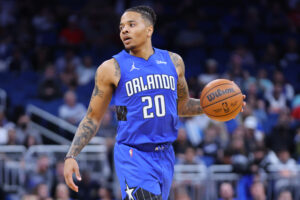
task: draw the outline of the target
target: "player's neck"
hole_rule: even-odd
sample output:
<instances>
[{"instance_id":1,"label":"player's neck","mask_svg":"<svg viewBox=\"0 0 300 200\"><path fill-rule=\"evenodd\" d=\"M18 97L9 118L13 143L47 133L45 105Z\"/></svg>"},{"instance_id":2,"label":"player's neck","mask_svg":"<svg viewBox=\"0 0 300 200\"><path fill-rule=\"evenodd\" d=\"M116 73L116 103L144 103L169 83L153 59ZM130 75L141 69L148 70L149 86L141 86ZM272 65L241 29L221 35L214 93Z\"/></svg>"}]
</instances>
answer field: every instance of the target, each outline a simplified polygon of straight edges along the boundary
<instances>
[{"instance_id":1,"label":"player's neck","mask_svg":"<svg viewBox=\"0 0 300 200\"><path fill-rule=\"evenodd\" d=\"M154 50L152 46L151 41L150 43L146 43L146 44L140 47L136 48L132 50L131 49L129 53L134 56L144 58L146 60L148 60L151 55L154 54Z\"/></svg>"}]
</instances>

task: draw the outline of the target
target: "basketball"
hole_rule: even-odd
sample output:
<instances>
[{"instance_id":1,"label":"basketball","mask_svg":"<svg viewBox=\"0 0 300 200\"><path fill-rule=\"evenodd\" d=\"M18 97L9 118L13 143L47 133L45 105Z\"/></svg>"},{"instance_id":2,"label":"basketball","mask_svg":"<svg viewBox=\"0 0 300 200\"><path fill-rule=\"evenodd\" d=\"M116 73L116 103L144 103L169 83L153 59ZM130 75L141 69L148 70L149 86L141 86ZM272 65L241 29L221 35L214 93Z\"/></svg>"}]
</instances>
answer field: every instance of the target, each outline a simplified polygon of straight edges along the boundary
<instances>
[{"instance_id":1,"label":"basketball","mask_svg":"<svg viewBox=\"0 0 300 200\"><path fill-rule=\"evenodd\" d=\"M227 121L236 117L241 110L243 105L243 96L241 91L239 87L232 81L225 79L216 79L216 80L209 82L203 89L201 93L201 97L200 98L201 106L205 114L210 118L217 121Z\"/></svg>"}]
</instances>

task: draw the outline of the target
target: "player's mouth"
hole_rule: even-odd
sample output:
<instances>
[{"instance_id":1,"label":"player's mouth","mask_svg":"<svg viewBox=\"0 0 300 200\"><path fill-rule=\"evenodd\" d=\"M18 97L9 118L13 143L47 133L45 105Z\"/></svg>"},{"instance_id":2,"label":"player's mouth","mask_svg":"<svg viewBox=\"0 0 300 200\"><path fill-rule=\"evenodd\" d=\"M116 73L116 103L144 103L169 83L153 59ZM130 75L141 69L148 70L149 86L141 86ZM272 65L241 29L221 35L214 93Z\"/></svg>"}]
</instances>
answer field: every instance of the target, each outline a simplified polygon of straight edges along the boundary
<instances>
[{"instance_id":1,"label":"player's mouth","mask_svg":"<svg viewBox=\"0 0 300 200\"><path fill-rule=\"evenodd\" d=\"M131 40L131 37L127 36L126 35L123 39L124 44L129 44Z\"/></svg>"}]
</instances>

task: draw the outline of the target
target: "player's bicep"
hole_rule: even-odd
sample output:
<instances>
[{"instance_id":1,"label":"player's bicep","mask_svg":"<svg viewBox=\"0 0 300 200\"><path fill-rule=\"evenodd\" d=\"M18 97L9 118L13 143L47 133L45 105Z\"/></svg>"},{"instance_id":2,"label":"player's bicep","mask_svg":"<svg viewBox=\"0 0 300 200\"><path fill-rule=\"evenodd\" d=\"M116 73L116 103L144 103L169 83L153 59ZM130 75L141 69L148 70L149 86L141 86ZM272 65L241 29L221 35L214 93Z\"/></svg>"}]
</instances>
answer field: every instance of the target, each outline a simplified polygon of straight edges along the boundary
<instances>
[{"instance_id":1,"label":"player's bicep","mask_svg":"<svg viewBox=\"0 0 300 200\"><path fill-rule=\"evenodd\" d=\"M178 73L177 88L177 92L178 100L179 104L188 100L189 96L188 91L188 86L185 77L185 67L184 63L182 59L179 55L175 53L169 52L169 54L174 65L176 69L177 75Z\"/></svg>"},{"instance_id":2,"label":"player's bicep","mask_svg":"<svg viewBox=\"0 0 300 200\"><path fill-rule=\"evenodd\" d=\"M188 86L186 80L184 76L180 76L178 77L177 86L177 93L179 105L182 102L184 102L188 100L189 98Z\"/></svg>"},{"instance_id":3,"label":"player's bicep","mask_svg":"<svg viewBox=\"0 0 300 200\"><path fill-rule=\"evenodd\" d=\"M100 66L97 70L95 77L95 83L93 91L91 97L87 114L88 117L94 119L98 121L101 120L101 119L105 112L111 100L113 93L114 90L113 85L110 79L107 71L104 67Z\"/></svg>"}]
</instances>

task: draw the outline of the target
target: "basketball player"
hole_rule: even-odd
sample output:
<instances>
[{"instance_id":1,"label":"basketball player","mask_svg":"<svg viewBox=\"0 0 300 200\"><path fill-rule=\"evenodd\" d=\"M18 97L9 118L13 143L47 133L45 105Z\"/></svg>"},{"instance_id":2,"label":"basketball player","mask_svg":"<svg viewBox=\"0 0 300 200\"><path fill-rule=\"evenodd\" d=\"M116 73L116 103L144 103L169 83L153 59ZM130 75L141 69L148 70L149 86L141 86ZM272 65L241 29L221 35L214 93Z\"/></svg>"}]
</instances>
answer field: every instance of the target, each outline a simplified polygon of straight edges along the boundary
<instances>
[{"instance_id":1,"label":"basketball player","mask_svg":"<svg viewBox=\"0 0 300 200\"><path fill-rule=\"evenodd\" d=\"M95 76L95 85L87 113L79 126L65 160L64 174L67 185L73 190L77 192L79 188L73 183L72 174L75 173L77 179L81 180L78 165L75 158L96 133L100 125L101 120L114 94L118 121L118 130L114 152L115 166L122 192L122 199L130 200L167 199L172 182L174 163L174 152L171 144L176 139L179 120L177 116L195 116L203 113L200 104L200 100L189 98L188 89L184 74L185 68L182 58L178 54L152 47L151 39L156 19L156 15L150 7L144 6L137 6L126 10L120 20L120 37L126 49L100 65Z\"/></svg>"}]
</instances>

